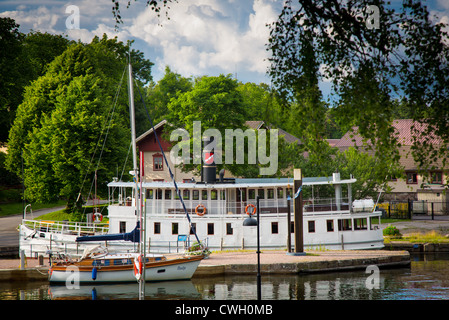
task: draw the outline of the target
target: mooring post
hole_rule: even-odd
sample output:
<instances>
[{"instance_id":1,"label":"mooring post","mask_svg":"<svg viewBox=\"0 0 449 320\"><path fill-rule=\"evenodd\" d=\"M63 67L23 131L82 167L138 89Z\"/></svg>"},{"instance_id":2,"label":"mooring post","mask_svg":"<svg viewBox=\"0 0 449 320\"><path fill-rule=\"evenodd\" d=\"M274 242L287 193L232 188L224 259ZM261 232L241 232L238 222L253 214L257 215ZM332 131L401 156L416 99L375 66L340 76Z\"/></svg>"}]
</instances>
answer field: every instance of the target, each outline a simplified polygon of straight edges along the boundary
<instances>
[{"instance_id":1,"label":"mooring post","mask_svg":"<svg viewBox=\"0 0 449 320\"><path fill-rule=\"evenodd\" d=\"M20 269L23 270L25 269L25 252L24 250L20 250Z\"/></svg>"},{"instance_id":2,"label":"mooring post","mask_svg":"<svg viewBox=\"0 0 449 320\"><path fill-rule=\"evenodd\" d=\"M295 245L294 252L286 253L290 255L301 256L307 254L304 252L303 229L303 208L302 185L302 173L301 169L294 169L294 187L293 191L294 195L294 237L295 235L294 241Z\"/></svg>"},{"instance_id":3,"label":"mooring post","mask_svg":"<svg viewBox=\"0 0 449 320\"><path fill-rule=\"evenodd\" d=\"M287 197L287 235L288 233L287 240L287 252L291 253L291 197L289 193L289 191L286 192L288 192Z\"/></svg>"}]
</instances>

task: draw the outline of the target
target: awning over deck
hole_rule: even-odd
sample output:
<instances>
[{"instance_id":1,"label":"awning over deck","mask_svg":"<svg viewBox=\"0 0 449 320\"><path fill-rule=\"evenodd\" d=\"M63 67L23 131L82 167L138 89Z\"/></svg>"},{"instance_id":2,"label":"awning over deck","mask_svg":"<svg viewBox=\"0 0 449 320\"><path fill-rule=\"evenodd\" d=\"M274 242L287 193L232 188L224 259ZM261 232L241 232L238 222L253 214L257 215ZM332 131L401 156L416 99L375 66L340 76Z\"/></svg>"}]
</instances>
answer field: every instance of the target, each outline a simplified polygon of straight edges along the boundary
<instances>
[{"instance_id":1,"label":"awning over deck","mask_svg":"<svg viewBox=\"0 0 449 320\"><path fill-rule=\"evenodd\" d=\"M293 186L293 178L266 178L244 179L235 178L235 183L217 183L213 184L199 183L187 183L177 182L178 188L183 189L189 188L190 189L210 189L247 188L281 187ZM328 177L309 177L303 178L303 186L324 185L351 184L357 181L355 178L340 180L334 180L332 176ZM142 183L142 188L173 188L174 186L172 182L146 182ZM132 182L110 182L107 187L118 187L133 188L136 184Z\"/></svg>"}]
</instances>

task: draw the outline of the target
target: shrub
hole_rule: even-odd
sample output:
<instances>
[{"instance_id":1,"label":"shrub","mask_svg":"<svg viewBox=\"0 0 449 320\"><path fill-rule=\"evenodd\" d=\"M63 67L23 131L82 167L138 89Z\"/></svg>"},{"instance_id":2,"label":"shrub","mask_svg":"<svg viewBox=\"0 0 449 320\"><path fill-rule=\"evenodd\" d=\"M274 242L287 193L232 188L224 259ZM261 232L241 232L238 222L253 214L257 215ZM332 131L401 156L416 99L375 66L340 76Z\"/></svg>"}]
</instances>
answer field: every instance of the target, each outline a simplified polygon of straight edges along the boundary
<instances>
[{"instance_id":1,"label":"shrub","mask_svg":"<svg viewBox=\"0 0 449 320\"><path fill-rule=\"evenodd\" d=\"M398 229L394 226L390 225L383 230L383 235L386 236L401 237L402 235Z\"/></svg>"}]
</instances>

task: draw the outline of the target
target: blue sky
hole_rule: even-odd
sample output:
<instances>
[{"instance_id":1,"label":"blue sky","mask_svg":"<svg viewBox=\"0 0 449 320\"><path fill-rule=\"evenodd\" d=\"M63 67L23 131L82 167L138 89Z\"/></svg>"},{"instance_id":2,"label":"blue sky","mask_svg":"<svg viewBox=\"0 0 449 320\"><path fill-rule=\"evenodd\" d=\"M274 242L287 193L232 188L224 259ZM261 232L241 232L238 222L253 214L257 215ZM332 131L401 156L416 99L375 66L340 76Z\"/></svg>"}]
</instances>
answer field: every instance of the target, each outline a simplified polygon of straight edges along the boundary
<instances>
[{"instance_id":1,"label":"blue sky","mask_svg":"<svg viewBox=\"0 0 449 320\"><path fill-rule=\"evenodd\" d=\"M31 30L66 35L68 38L88 42L96 35L101 37L105 32L109 37L117 36L120 41L134 40L134 48L144 52L146 58L155 63L152 72L155 81L160 80L166 65L183 76L217 75L231 73L243 82L270 83L269 78L266 74L268 53L265 48L269 34L266 24L275 21L282 8L283 1L271 0L179 0L171 5L169 12L170 20L166 20L164 12L159 19L151 10L145 6L146 0L131 1L131 7L126 10L126 1L122 0L122 18L124 22L115 32L111 0L75 0L71 1L49 0L0 0L0 16L12 17L21 26L19 31L27 33ZM437 19L449 23L449 0L432 0L427 2L432 14L438 15ZM79 29L68 29L66 23L71 13L66 11L69 5L75 5L79 10ZM329 86L324 82L322 86L323 91L328 91Z\"/></svg>"}]
</instances>

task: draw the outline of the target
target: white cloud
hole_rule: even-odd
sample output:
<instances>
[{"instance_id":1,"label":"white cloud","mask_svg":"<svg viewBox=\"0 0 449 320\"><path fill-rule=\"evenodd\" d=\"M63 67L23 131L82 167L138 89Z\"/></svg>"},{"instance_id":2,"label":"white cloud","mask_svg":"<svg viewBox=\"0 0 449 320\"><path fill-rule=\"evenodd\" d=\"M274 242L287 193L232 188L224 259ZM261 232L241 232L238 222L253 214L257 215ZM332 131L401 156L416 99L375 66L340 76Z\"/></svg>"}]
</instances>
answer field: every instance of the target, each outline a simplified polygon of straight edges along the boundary
<instances>
[{"instance_id":1,"label":"white cloud","mask_svg":"<svg viewBox=\"0 0 449 320\"><path fill-rule=\"evenodd\" d=\"M26 7L24 6L19 6L18 10L1 12L0 16L5 17L9 17L13 19L20 25L24 25L28 29L32 29L38 31L53 33L59 32L55 28L58 21L58 14L54 13L46 7L41 6L36 9L25 11Z\"/></svg>"},{"instance_id":2,"label":"white cloud","mask_svg":"<svg viewBox=\"0 0 449 320\"><path fill-rule=\"evenodd\" d=\"M135 48L144 52L147 58L156 63L153 73L162 73L166 65L185 76L214 75L221 73L229 73L248 74L248 80L265 78L265 73L268 65L265 44L268 40L269 30L265 25L276 19L282 5L281 1L269 0L236 1L232 0L185 0L173 3L168 11L169 21L163 12L158 19L153 10L145 5L146 1L131 1L131 7L126 9L126 2L121 2L121 15L124 23L120 25L118 31L114 30L115 23L112 13L112 3L108 0L74 0L70 2L59 0L48 0L40 1L38 6L34 1L23 0L20 4L10 1L0 3L0 11L7 6L9 11L3 10L0 15L14 18L21 26L21 32L27 32L31 29L38 31L59 34L67 34L68 38L89 43L94 36L102 36L104 32L110 37L117 36L120 41L136 40ZM67 29L66 22L69 14L64 11L68 5L78 6L80 15L80 29Z\"/></svg>"},{"instance_id":3,"label":"white cloud","mask_svg":"<svg viewBox=\"0 0 449 320\"><path fill-rule=\"evenodd\" d=\"M253 4L246 2L246 9L242 3L235 3L213 0L198 0L194 1L182 1L173 6L169 12L170 20L164 19L160 21L153 15L148 14L149 8L134 19L131 26L125 28L130 34L143 40L150 46L155 46L161 54L156 61L158 70L163 70L166 65L186 76L208 74L210 70L215 70L221 73L234 73L243 69L253 72L264 74L268 65L265 47L269 34L266 24L273 21L278 16L273 7L273 2L264 0L255 0ZM246 10L250 13L242 20L236 13L237 5L239 10Z\"/></svg>"}]
</instances>

